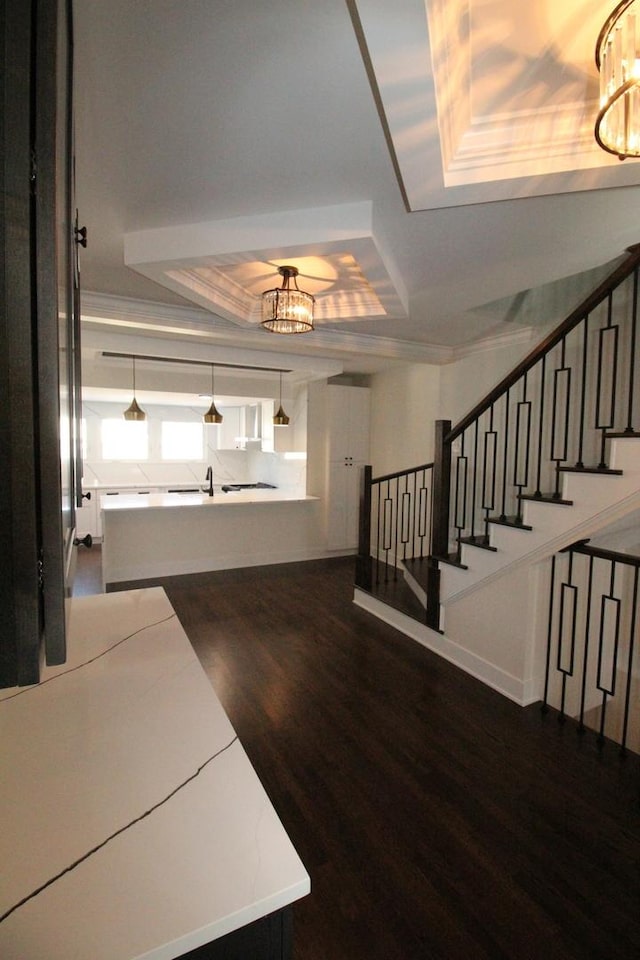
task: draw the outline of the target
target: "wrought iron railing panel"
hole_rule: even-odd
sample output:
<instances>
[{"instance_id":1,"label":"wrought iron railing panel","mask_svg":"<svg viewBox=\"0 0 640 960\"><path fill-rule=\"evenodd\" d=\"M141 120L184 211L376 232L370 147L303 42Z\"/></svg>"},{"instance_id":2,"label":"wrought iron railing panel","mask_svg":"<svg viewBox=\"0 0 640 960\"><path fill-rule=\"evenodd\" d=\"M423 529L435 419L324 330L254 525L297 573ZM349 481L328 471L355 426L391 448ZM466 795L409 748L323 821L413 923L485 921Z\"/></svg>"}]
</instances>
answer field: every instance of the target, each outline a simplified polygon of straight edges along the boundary
<instances>
[{"instance_id":1,"label":"wrought iron railing panel","mask_svg":"<svg viewBox=\"0 0 640 960\"><path fill-rule=\"evenodd\" d=\"M561 719L571 718L577 721L579 731L594 730L601 745L608 739L617 742L623 750L640 751L640 714L638 692L640 684L640 652L637 634L640 569L640 557L599 548L583 540L552 558L550 564L547 645L543 701L545 708L552 707L558 711Z\"/></svg>"}]
</instances>

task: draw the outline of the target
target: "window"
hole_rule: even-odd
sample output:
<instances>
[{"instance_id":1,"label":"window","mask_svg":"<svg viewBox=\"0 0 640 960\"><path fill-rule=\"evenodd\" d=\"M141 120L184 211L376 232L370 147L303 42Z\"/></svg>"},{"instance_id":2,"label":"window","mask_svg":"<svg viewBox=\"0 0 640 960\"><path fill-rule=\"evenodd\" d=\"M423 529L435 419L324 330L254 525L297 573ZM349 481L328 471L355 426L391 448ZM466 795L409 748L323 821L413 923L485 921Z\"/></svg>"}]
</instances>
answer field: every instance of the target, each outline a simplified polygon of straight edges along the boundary
<instances>
[{"instance_id":1,"label":"window","mask_svg":"<svg viewBox=\"0 0 640 960\"><path fill-rule=\"evenodd\" d=\"M163 421L161 431L161 456L163 460L202 460L204 455L203 448L203 428L200 422L177 422Z\"/></svg>"},{"instance_id":2,"label":"window","mask_svg":"<svg viewBox=\"0 0 640 960\"><path fill-rule=\"evenodd\" d=\"M103 419L101 424L102 460L148 460L148 434L146 421L126 421L122 419Z\"/></svg>"}]
</instances>

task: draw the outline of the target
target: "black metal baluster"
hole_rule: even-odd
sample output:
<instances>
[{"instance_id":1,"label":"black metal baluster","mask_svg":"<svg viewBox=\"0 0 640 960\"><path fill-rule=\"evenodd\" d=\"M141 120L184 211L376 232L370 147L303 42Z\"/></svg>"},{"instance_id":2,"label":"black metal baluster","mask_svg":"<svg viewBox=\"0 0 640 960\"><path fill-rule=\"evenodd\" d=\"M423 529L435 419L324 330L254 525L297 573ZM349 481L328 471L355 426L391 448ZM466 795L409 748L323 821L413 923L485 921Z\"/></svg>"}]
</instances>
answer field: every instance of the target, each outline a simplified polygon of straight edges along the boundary
<instances>
[{"instance_id":1,"label":"black metal baluster","mask_svg":"<svg viewBox=\"0 0 640 960\"><path fill-rule=\"evenodd\" d=\"M636 268L633 275L633 291L632 310L629 377L627 423L624 433L634 434L634 413L633 409L634 403L635 366L636 360L636 344L638 309L638 269Z\"/></svg>"},{"instance_id":2,"label":"black metal baluster","mask_svg":"<svg viewBox=\"0 0 640 960\"><path fill-rule=\"evenodd\" d=\"M584 316L583 327L584 331L583 338L582 365L582 375L581 392L579 426L578 446L576 467L580 468L584 467L583 451L584 443L584 434L586 418L586 398L588 362L588 334L589 314Z\"/></svg>"},{"instance_id":3,"label":"black metal baluster","mask_svg":"<svg viewBox=\"0 0 640 960\"><path fill-rule=\"evenodd\" d=\"M559 720L566 720L565 711L567 684L568 677L573 677L574 670L576 623L576 618L578 587L572 584L573 568L573 553L569 552L569 558L568 581L561 584L561 595L559 625L559 636L557 660L557 669L562 675L562 688L560 712ZM565 613L565 600L570 604L571 620L571 635L569 661L567 665L563 665Z\"/></svg>"},{"instance_id":4,"label":"black metal baluster","mask_svg":"<svg viewBox=\"0 0 640 960\"><path fill-rule=\"evenodd\" d=\"M541 366L539 402L538 448L537 455L536 488L533 496L542 497L541 482L543 451L543 439L544 423L545 401L546 377L546 354L542 356Z\"/></svg>"},{"instance_id":5,"label":"black metal baluster","mask_svg":"<svg viewBox=\"0 0 640 960\"><path fill-rule=\"evenodd\" d=\"M568 445L570 414L571 376L571 368L565 366L566 350L566 339L563 337L561 349L561 366L554 371L553 408L550 460L555 462L556 483L553 496L558 499L561 495L560 486L560 463L566 463L568 456ZM563 393L562 386L564 382L564 420L560 444L557 442L558 424L558 395Z\"/></svg>"},{"instance_id":6,"label":"black metal baluster","mask_svg":"<svg viewBox=\"0 0 640 960\"><path fill-rule=\"evenodd\" d=\"M634 579L631 620L629 634L629 648L627 666L627 676L626 685L623 724L621 742L621 753L625 755L628 732L629 714L631 702L631 687L633 672L633 664L635 641L638 595L638 588L640 569L637 565L634 571ZM637 283L637 273L636 278Z\"/></svg>"},{"instance_id":7,"label":"black metal baluster","mask_svg":"<svg viewBox=\"0 0 640 960\"><path fill-rule=\"evenodd\" d=\"M584 717L586 697L586 686L588 666L588 657L590 641L590 631L594 559L592 555L589 558L589 567L585 618L584 641L584 655L581 688L581 694L579 724L579 732L584 732L585 728L584 723Z\"/></svg>"},{"instance_id":8,"label":"black metal baluster","mask_svg":"<svg viewBox=\"0 0 640 960\"><path fill-rule=\"evenodd\" d=\"M495 508L495 499L497 456L497 433L494 429L494 404L490 407L489 430L484 433L483 474L482 508L485 512L484 523L484 543L489 544L489 516Z\"/></svg>"},{"instance_id":9,"label":"black metal baluster","mask_svg":"<svg viewBox=\"0 0 640 960\"><path fill-rule=\"evenodd\" d=\"M386 480L386 496L384 501L383 522L383 548L385 556L385 583L388 583L389 553L392 548L393 507L393 502L390 493L390 481Z\"/></svg>"},{"instance_id":10,"label":"black metal baluster","mask_svg":"<svg viewBox=\"0 0 640 960\"><path fill-rule=\"evenodd\" d=\"M601 448L599 469L606 469L607 465L605 460L606 448L606 431L614 426L615 418L616 384L617 377L619 326L612 324L613 296L611 292L608 297L607 326L600 329L599 336L596 403L595 428L601 431ZM602 407L604 406L602 393L603 385L603 359L607 351L605 347L605 337L609 342L608 352L612 361L606 366L611 372L611 387L608 406L609 406L608 415L605 422L601 422Z\"/></svg>"},{"instance_id":11,"label":"black metal baluster","mask_svg":"<svg viewBox=\"0 0 640 960\"><path fill-rule=\"evenodd\" d=\"M417 511L417 471L413 471L413 506L411 528L412 532L411 549L411 556L415 558L416 546L416 533ZM422 472L424 475L424 470Z\"/></svg>"},{"instance_id":12,"label":"black metal baluster","mask_svg":"<svg viewBox=\"0 0 640 960\"><path fill-rule=\"evenodd\" d=\"M467 492L467 467L468 461L465 455L465 443L466 431L461 438L461 452L456 459L455 492L455 517L454 526L457 531L456 543L457 541L456 556L459 563L461 558L461 540L466 524Z\"/></svg>"},{"instance_id":13,"label":"black metal baluster","mask_svg":"<svg viewBox=\"0 0 640 960\"><path fill-rule=\"evenodd\" d=\"M402 495L401 537L403 553L403 561L407 560L407 545L410 541L410 527L412 508L411 499L411 495L408 488L409 480L408 475L405 475L404 491Z\"/></svg>"},{"instance_id":14,"label":"black metal baluster","mask_svg":"<svg viewBox=\"0 0 640 960\"><path fill-rule=\"evenodd\" d=\"M554 607L555 579L556 561L556 555L554 554L551 559L550 589L549 594L548 628L547 631L547 646L545 672L545 679L542 711L548 712L548 704L550 675L551 653L553 633L552 632Z\"/></svg>"},{"instance_id":15,"label":"black metal baluster","mask_svg":"<svg viewBox=\"0 0 640 960\"><path fill-rule=\"evenodd\" d=\"M477 487L478 461L478 433L479 419L476 419L475 424L472 468L471 515L471 527L470 536L472 540L475 540L476 495Z\"/></svg>"},{"instance_id":16,"label":"black metal baluster","mask_svg":"<svg viewBox=\"0 0 640 960\"><path fill-rule=\"evenodd\" d=\"M503 459L502 501L502 511L499 519L503 521L507 520L506 507L506 493L508 465L508 449L509 427L509 407L510 389L507 389L505 399L505 415L504 432Z\"/></svg>"},{"instance_id":17,"label":"black metal baluster","mask_svg":"<svg viewBox=\"0 0 640 960\"><path fill-rule=\"evenodd\" d=\"M525 373L523 380L523 399L516 405L516 427L514 459L513 485L516 489L516 510L515 523L523 524L522 509L522 491L528 484L531 423L531 403L527 399L527 374ZM524 463L521 463L523 419L525 423Z\"/></svg>"},{"instance_id":18,"label":"black metal baluster","mask_svg":"<svg viewBox=\"0 0 640 960\"><path fill-rule=\"evenodd\" d=\"M377 508L376 515L376 585L378 585L380 581L380 557L381 539L380 535L381 531L381 515L382 495L380 483L376 483Z\"/></svg>"},{"instance_id":19,"label":"black metal baluster","mask_svg":"<svg viewBox=\"0 0 640 960\"><path fill-rule=\"evenodd\" d=\"M420 557L425 557L424 543L427 532L427 505L426 500L427 490L425 485L426 477L426 472L423 476L422 484L419 493L418 528L418 535L420 542ZM430 544L428 544L427 554L431 552Z\"/></svg>"},{"instance_id":20,"label":"black metal baluster","mask_svg":"<svg viewBox=\"0 0 640 960\"><path fill-rule=\"evenodd\" d=\"M601 716L598 740L600 745L604 745L604 733L606 721L607 696L615 697L617 660L619 641L620 613L620 600L614 596L616 564L614 560L611 564L610 594L601 596L601 606L597 674L597 688L602 694ZM615 613L614 647L611 668L611 681L609 687L604 686L602 680L602 668L604 645L604 634L607 606L608 602L614 605Z\"/></svg>"},{"instance_id":21,"label":"black metal baluster","mask_svg":"<svg viewBox=\"0 0 640 960\"><path fill-rule=\"evenodd\" d=\"M398 545L399 541L398 534L398 529L400 521L400 507L399 484L399 477L395 477L395 513L394 536L394 563L393 567L394 571L393 578L395 582L397 580L398 560Z\"/></svg>"}]
</instances>

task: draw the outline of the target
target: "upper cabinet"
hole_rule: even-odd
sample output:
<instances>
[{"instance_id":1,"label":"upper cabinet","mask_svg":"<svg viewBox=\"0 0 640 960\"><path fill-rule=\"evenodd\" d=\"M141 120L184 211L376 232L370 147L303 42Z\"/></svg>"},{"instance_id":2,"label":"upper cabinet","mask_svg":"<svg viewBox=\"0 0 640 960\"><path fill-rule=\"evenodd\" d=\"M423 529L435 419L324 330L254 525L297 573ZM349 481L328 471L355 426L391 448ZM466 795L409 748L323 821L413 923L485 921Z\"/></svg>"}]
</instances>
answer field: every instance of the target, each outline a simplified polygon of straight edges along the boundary
<instances>
[{"instance_id":1,"label":"upper cabinet","mask_svg":"<svg viewBox=\"0 0 640 960\"><path fill-rule=\"evenodd\" d=\"M244 407L238 406L219 408L223 418L222 423L210 427L215 441L211 445L218 450L238 450L246 448Z\"/></svg>"},{"instance_id":2,"label":"upper cabinet","mask_svg":"<svg viewBox=\"0 0 640 960\"><path fill-rule=\"evenodd\" d=\"M369 455L369 416L370 394L369 388L334 385L329 385L327 391L328 439L329 461L347 460L356 463L365 462Z\"/></svg>"}]
</instances>

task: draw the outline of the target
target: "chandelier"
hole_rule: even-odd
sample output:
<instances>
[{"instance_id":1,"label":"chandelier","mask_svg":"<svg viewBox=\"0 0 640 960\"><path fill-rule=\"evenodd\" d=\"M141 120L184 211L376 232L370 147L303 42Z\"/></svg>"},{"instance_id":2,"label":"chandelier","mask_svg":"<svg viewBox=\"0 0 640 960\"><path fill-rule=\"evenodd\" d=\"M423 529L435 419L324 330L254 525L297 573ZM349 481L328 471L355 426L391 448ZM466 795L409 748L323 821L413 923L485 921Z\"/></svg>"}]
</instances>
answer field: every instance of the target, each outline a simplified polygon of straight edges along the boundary
<instances>
[{"instance_id":1,"label":"chandelier","mask_svg":"<svg viewBox=\"0 0 640 960\"><path fill-rule=\"evenodd\" d=\"M278 271L283 278L282 287L264 291L262 295L262 318L261 325L269 331L282 334L294 334L308 332L313 330L313 316L314 296L298 288L297 281L298 269L292 266L279 266ZM289 285L292 280L294 287Z\"/></svg>"},{"instance_id":2,"label":"chandelier","mask_svg":"<svg viewBox=\"0 0 640 960\"><path fill-rule=\"evenodd\" d=\"M635 8L640 7L635 0L624 0L616 6L603 25L596 44L596 64L600 73L600 107L595 126L595 137L600 147L620 158L640 157L640 18L637 23Z\"/></svg>"}]
</instances>

